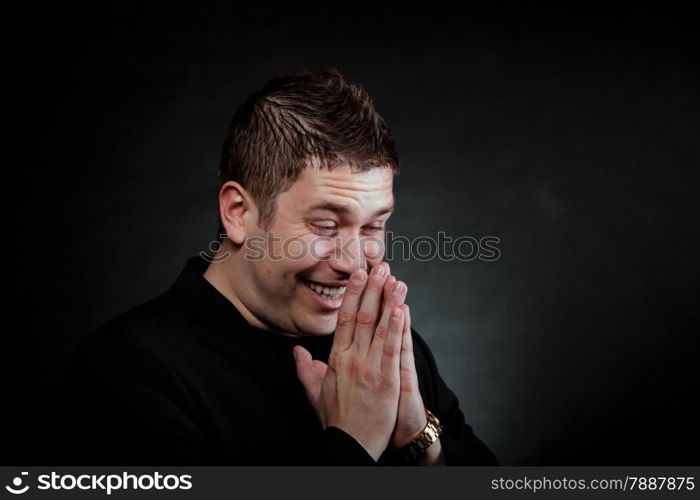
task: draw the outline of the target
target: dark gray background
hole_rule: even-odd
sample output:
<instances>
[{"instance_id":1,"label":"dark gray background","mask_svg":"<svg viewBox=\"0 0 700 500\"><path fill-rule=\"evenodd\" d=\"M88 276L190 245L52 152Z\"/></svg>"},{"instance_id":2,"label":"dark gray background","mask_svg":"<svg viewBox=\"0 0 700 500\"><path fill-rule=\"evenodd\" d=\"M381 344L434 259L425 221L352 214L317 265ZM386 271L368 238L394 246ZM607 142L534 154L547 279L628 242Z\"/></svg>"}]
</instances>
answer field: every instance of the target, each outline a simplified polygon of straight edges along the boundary
<instances>
[{"instance_id":1,"label":"dark gray background","mask_svg":"<svg viewBox=\"0 0 700 500\"><path fill-rule=\"evenodd\" d=\"M47 394L65 353L81 338L110 318L160 293L175 279L187 257L206 249L216 232L216 170L228 119L245 96L282 71L336 66L349 80L364 84L395 135L403 172L394 186L398 207L389 228L402 235L498 236L502 256L498 262L392 261L393 272L408 283L414 326L431 345L445 380L458 396L469 423L505 465L697 464L696 399L698 364L696 280L698 276L698 75L697 38L688 13L647 9L552 10L523 4L519 9L462 5L459 10L389 8L363 2L341 5L240 7L204 3L186 8L146 7L135 1L31 12L18 45L23 91L17 98L32 142L16 170L31 194L14 208L18 244L27 259L14 265L18 303L9 304L24 320L21 337L31 345L20 353L15 400L28 411L18 417L30 426L21 438L30 441L60 408L37 408L38 393ZM40 438L25 463L41 463Z\"/></svg>"}]
</instances>

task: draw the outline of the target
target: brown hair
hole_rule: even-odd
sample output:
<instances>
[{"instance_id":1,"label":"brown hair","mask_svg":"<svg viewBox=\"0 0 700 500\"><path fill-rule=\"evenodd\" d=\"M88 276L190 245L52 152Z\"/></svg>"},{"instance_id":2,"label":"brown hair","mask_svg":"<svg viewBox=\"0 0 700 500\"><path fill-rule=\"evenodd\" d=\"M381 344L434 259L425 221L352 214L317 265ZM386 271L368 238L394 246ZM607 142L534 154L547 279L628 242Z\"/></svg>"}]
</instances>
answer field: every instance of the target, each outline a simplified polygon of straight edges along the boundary
<instances>
[{"instance_id":1,"label":"brown hair","mask_svg":"<svg viewBox=\"0 0 700 500\"><path fill-rule=\"evenodd\" d=\"M252 196L259 210L259 225L266 229L272 223L276 209L276 197L291 187L307 165L329 169L342 164L349 165L354 172L366 171L373 168L390 168L397 174L399 166L393 138L387 124L374 108L371 98L361 85L347 83L334 67L315 73L304 72L271 79L260 91L250 95L233 116L224 144L219 171L219 188L226 182L232 180L239 182ZM219 233L225 232L220 222Z\"/></svg>"}]
</instances>

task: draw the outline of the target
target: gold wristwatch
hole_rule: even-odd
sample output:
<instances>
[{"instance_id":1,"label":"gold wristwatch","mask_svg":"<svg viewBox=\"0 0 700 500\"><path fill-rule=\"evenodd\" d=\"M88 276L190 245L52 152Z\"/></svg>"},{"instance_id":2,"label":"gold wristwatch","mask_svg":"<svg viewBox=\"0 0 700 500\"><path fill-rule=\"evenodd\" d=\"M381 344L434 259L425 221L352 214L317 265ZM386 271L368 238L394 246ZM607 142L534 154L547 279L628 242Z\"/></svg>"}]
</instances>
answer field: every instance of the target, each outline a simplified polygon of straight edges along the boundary
<instances>
[{"instance_id":1,"label":"gold wristwatch","mask_svg":"<svg viewBox=\"0 0 700 500\"><path fill-rule=\"evenodd\" d=\"M425 409L427 423L424 428L412 442L398 450L401 457L406 463L415 464L432 444L437 441L442 432L442 428L440 423L436 416L431 413L426 407Z\"/></svg>"}]
</instances>

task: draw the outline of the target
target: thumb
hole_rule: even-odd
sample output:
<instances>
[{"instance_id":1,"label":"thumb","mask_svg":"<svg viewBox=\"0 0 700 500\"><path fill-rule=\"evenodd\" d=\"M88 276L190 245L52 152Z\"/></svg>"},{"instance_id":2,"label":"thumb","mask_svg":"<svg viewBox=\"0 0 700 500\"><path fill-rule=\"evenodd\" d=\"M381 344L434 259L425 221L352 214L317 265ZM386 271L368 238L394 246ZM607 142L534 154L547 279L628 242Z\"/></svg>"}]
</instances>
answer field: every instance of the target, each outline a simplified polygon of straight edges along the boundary
<instances>
[{"instance_id":1,"label":"thumb","mask_svg":"<svg viewBox=\"0 0 700 500\"><path fill-rule=\"evenodd\" d=\"M323 377L319 372L318 364L323 362L312 360L312 356L306 349L298 345L293 347L293 352L296 363L296 370L298 378L304 387L308 398L315 408L320 393Z\"/></svg>"},{"instance_id":2,"label":"thumb","mask_svg":"<svg viewBox=\"0 0 700 500\"><path fill-rule=\"evenodd\" d=\"M316 370L318 374L322 381L324 379L328 368L328 365L322 361L318 360L313 360L313 363Z\"/></svg>"}]
</instances>

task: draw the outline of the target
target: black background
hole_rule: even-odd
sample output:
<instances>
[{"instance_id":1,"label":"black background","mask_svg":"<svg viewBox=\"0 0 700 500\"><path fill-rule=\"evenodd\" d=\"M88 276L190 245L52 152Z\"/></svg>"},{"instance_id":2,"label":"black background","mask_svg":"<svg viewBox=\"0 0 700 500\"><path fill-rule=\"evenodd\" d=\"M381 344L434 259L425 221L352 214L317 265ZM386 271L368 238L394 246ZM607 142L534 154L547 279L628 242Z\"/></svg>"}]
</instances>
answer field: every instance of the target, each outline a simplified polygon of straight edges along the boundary
<instances>
[{"instance_id":1,"label":"black background","mask_svg":"<svg viewBox=\"0 0 700 500\"><path fill-rule=\"evenodd\" d=\"M534 4L386 7L367 2L334 5L199 3L185 7L101 2L97 5L39 7L7 19L19 31L9 46L16 92L7 95L8 105L20 111L12 126L30 140L6 171L6 198L26 191L9 209L11 299L7 337L26 341L12 356L7 413L17 417L5 426L7 439L19 438L19 446L3 454L4 463L42 464L44 436L60 406L43 406L64 356L81 337L112 317L160 293L175 279L187 257L206 249L216 232L216 170L228 119L242 100L269 78L284 71L332 66L367 88L396 138L402 171L395 184L397 208L389 229L404 236L499 236L502 255L498 262L392 261L392 270L408 284L414 325L432 348L445 379L458 396L468 420L505 465L697 464L698 316L697 312L699 80L697 32L690 15L669 4L656 8L591 5L555 10Z\"/></svg>"}]
</instances>

